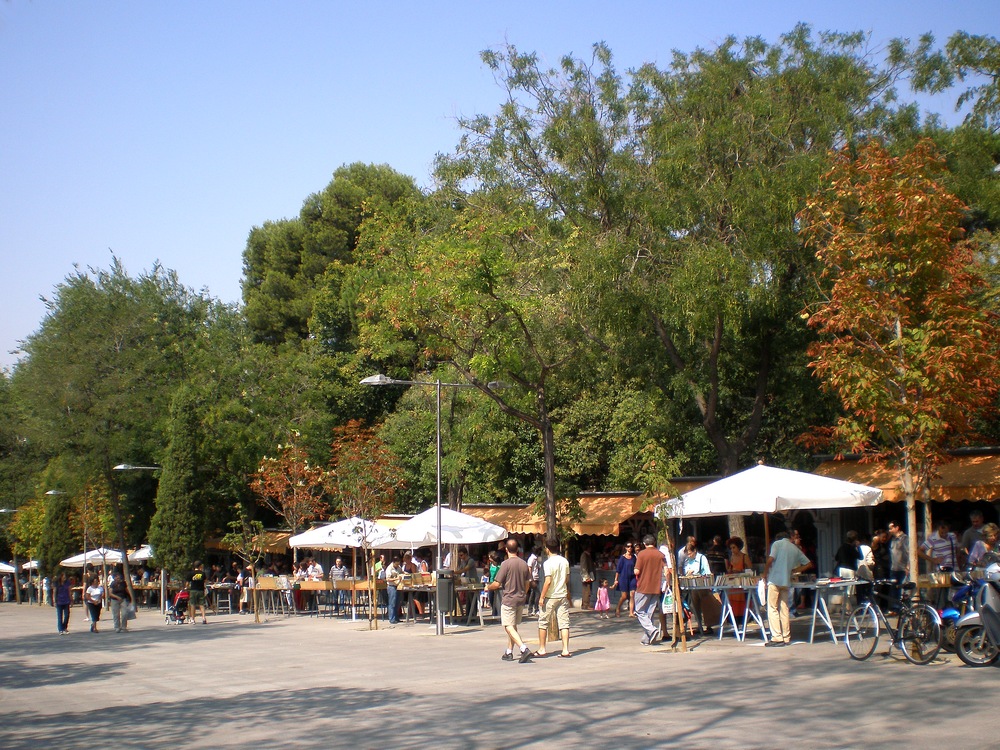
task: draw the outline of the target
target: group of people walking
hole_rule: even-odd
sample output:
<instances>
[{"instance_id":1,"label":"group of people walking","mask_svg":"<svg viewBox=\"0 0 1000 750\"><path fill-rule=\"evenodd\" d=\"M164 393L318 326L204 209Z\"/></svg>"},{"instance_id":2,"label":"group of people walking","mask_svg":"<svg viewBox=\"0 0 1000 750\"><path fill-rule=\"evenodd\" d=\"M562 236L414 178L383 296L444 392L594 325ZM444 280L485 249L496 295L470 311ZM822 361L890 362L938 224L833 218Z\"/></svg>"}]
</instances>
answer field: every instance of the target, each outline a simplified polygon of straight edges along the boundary
<instances>
[{"instance_id":1,"label":"group of people walking","mask_svg":"<svg viewBox=\"0 0 1000 750\"><path fill-rule=\"evenodd\" d=\"M551 539L546 542L547 554L542 561L539 574L538 611L537 620L539 647L533 653L522 639L518 628L524 616L532 581L532 573L516 539L511 538L506 541L506 559L502 561L494 579L485 585L488 591L501 591L500 620L507 637L507 646L501 660L525 663L536 657L549 656L548 647L551 623L555 623L561 645L558 658L571 658L568 588L570 566L568 560L559 553L558 543Z\"/></svg>"}]
</instances>

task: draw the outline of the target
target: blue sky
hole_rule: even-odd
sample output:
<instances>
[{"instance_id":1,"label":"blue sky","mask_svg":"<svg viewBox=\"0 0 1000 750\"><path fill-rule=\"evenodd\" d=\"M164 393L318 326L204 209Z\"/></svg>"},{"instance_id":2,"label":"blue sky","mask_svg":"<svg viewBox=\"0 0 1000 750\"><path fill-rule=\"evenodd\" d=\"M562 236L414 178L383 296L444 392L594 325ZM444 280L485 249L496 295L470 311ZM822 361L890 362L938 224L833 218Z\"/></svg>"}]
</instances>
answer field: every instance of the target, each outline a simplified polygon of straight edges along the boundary
<instances>
[{"instance_id":1,"label":"blue sky","mask_svg":"<svg viewBox=\"0 0 1000 750\"><path fill-rule=\"evenodd\" d=\"M351 2L275 1L67 2L6 0L0 7L0 368L14 366L16 343L38 329L46 310L40 300L78 266L108 267L113 251L135 276L157 261L177 271L183 283L226 301L239 301L243 250L249 230L265 221L296 216L305 197L324 188L337 166L357 161L388 164L426 186L435 154L452 150L459 137L456 116L494 111L501 95L478 52L509 42L554 64L564 53L587 56L594 42L607 41L621 70L649 61L667 65L672 50L714 46L728 35L760 35L773 40L802 20L820 30L867 31L876 49L895 36L914 38L930 30L942 41L957 30L1000 36L1000 13L996 0L927 1L699 2Z\"/></svg>"}]
</instances>

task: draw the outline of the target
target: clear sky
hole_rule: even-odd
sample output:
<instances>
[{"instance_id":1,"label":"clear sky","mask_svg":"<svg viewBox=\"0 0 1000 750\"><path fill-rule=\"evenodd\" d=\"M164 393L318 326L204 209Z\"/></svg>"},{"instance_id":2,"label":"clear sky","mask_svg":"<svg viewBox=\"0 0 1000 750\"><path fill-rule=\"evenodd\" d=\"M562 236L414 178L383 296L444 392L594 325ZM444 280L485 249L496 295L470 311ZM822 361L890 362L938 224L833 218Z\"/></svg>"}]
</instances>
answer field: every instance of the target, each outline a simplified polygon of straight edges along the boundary
<instances>
[{"instance_id":1,"label":"clear sky","mask_svg":"<svg viewBox=\"0 0 1000 750\"><path fill-rule=\"evenodd\" d=\"M249 229L270 220L296 216L306 196L325 187L337 166L357 161L388 164L426 187L435 154L452 150L459 137L456 116L495 111L501 94L478 52L509 42L554 64L566 53L587 57L594 41L607 41L621 70L649 61L667 65L672 49L711 48L728 35L760 35L773 40L802 20L820 30L869 31L875 50L897 35L913 39L930 30L942 41L956 30L1000 36L1000 4L995 0L712 1L450 2L191 0L165 2L2 0L0 12L0 368L14 366L18 342L39 328L46 310L41 300L77 266L107 268L114 252L133 276L149 269L156 260L177 271L182 283L226 301L239 301L243 250Z\"/></svg>"}]
</instances>

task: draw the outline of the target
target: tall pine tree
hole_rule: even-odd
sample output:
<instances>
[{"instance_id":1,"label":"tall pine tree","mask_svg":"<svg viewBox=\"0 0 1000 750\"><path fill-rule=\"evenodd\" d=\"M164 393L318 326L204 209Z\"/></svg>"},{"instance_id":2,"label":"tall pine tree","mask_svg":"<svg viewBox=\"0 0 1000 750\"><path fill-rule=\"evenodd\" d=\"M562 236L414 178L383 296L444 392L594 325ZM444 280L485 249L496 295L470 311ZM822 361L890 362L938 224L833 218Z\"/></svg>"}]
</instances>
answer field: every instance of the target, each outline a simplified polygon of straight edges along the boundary
<instances>
[{"instance_id":1,"label":"tall pine tree","mask_svg":"<svg viewBox=\"0 0 1000 750\"><path fill-rule=\"evenodd\" d=\"M190 569L194 561L200 557L204 547L203 511L204 503L198 479L198 461L200 425L197 415L197 406L187 388L181 388L173 399L169 429L170 438L156 499L156 510L150 526L149 541L154 550L156 562L170 573L179 574Z\"/></svg>"}]
</instances>

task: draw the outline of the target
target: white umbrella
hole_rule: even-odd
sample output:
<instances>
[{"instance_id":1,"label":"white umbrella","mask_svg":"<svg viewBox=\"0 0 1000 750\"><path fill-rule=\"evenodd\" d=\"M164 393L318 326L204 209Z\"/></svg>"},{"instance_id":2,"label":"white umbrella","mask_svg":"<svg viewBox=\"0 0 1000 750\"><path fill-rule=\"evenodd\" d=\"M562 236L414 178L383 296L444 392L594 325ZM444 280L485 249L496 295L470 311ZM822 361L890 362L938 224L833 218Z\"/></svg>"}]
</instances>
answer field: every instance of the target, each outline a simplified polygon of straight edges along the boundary
<instances>
[{"instance_id":1,"label":"white umbrella","mask_svg":"<svg viewBox=\"0 0 1000 750\"><path fill-rule=\"evenodd\" d=\"M410 544L403 542L397 542L392 535L391 531L365 519L353 517L320 527L315 528L289 538L289 545L294 548L304 548L318 550L340 550L348 547L355 548L366 546L370 548L383 548L387 547L408 548Z\"/></svg>"},{"instance_id":2,"label":"white umbrella","mask_svg":"<svg viewBox=\"0 0 1000 750\"><path fill-rule=\"evenodd\" d=\"M40 562L36 560L32 560L27 562L26 562L21 565L22 570L32 571L33 570L38 570Z\"/></svg>"},{"instance_id":3,"label":"white umbrella","mask_svg":"<svg viewBox=\"0 0 1000 750\"><path fill-rule=\"evenodd\" d=\"M808 473L760 465L748 469L686 493L679 498L664 504L669 507L671 516L695 517L757 513L772 513L790 510L864 507L876 505L883 499L880 489Z\"/></svg>"},{"instance_id":4,"label":"white umbrella","mask_svg":"<svg viewBox=\"0 0 1000 750\"><path fill-rule=\"evenodd\" d=\"M441 507L441 544L472 544L492 542L504 539L508 536L508 531L502 527L488 522L478 517ZM420 545L437 544L438 512L437 506L433 506L427 510L400 524L395 530L394 536L397 541Z\"/></svg>"},{"instance_id":5,"label":"white umbrella","mask_svg":"<svg viewBox=\"0 0 1000 750\"><path fill-rule=\"evenodd\" d=\"M122 555L120 551L101 547L100 548L89 550L85 554L81 554L62 560L60 564L65 567L83 567L88 564L93 565L112 565L122 563Z\"/></svg>"},{"instance_id":6,"label":"white umbrella","mask_svg":"<svg viewBox=\"0 0 1000 750\"><path fill-rule=\"evenodd\" d=\"M128 560L131 562L142 562L150 560L154 557L154 553L151 547L147 544L143 544L137 549L128 555Z\"/></svg>"},{"instance_id":7,"label":"white umbrella","mask_svg":"<svg viewBox=\"0 0 1000 750\"><path fill-rule=\"evenodd\" d=\"M6 563L0 562L0 573L15 573L15 568L11 565Z\"/></svg>"}]
</instances>

